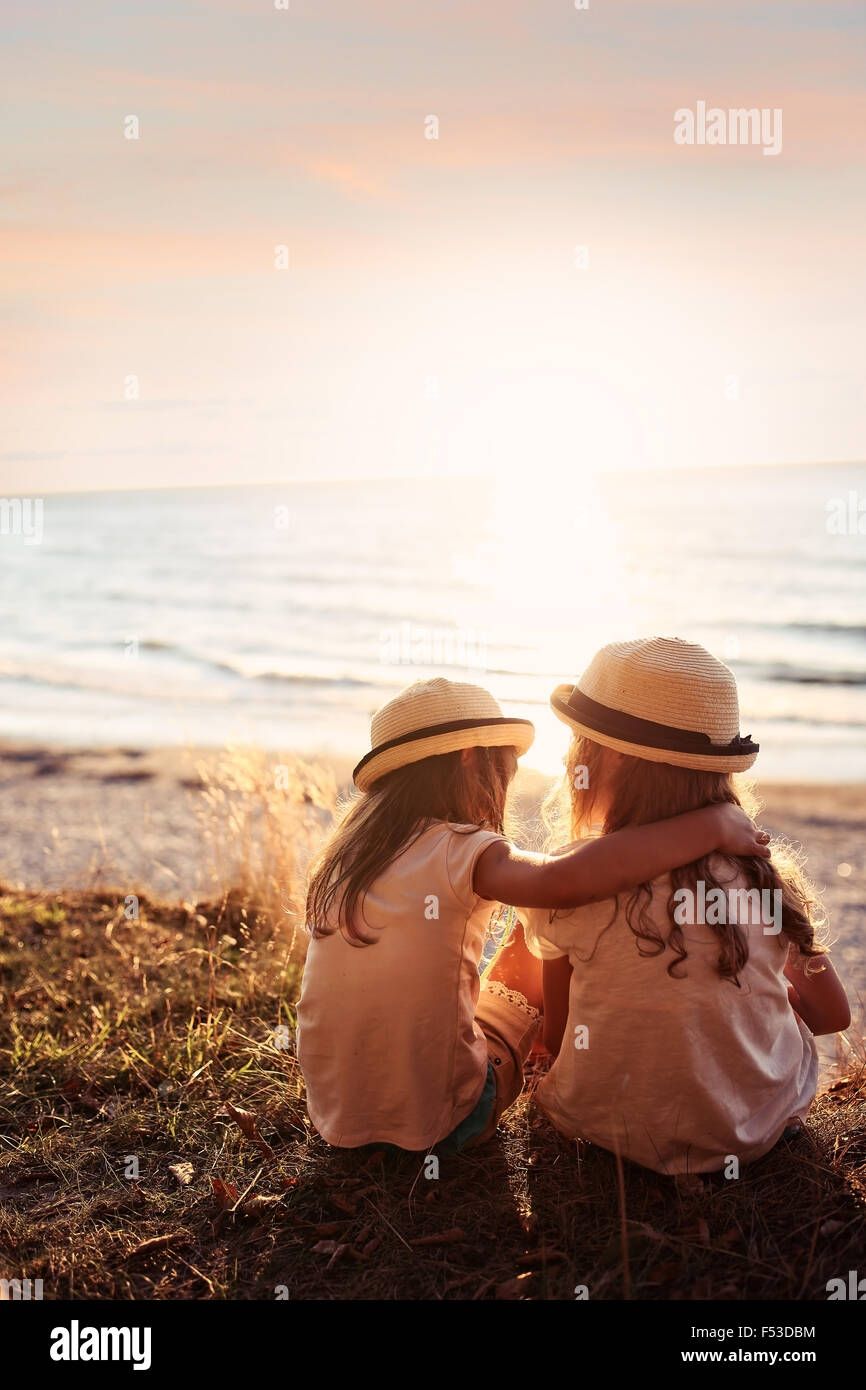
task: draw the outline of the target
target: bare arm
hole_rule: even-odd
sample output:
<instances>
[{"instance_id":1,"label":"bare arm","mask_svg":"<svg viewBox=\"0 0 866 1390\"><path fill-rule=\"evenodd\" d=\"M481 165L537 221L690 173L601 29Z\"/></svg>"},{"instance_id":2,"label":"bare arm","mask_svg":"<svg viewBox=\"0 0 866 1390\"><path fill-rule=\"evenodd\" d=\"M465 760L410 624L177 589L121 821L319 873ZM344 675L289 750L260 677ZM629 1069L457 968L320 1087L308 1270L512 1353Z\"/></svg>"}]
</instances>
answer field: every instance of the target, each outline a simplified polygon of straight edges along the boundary
<instances>
[{"instance_id":1,"label":"bare arm","mask_svg":"<svg viewBox=\"0 0 866 1390\"><path fill-rule=\"evenodd\" d=\"M545 1048L552 1054L557 1055L561 1046L567 1022L569 1009L569 994L572 969L568 956L543 961L543 1039Z\"/></svg>"},{"instance_id":2,"label":"bare arm","mask_svg":"<svg viewBox=\"0 0 866 1390\"><path fill-rule=\"evenodd\" d=\"M801 957L793 949L789 954L784 972L791 985L788 994L792 1007L815 1036L837 1033L848 1028L851 1020L850 1007L845 989L828 956L823 957L816 972L808 975L803 968L808 958Z\"/></svg>"},{"instance_id":3,"label":"bare arm","mask_svg":"<svg viewBox=\"0 0 866 1390\"><path fill-rule=\"evenodd\" d=\"M582 843L569 853L554 857L520 851L508 843L495 842L477 858L474 874L473 888L480 897L521 907L561 908L574 907L606 899L716 851L730 856L769 857L766 834L759 831L741 808L725 802L646 826L632 827Z\"/></svg>"}]
</instances>

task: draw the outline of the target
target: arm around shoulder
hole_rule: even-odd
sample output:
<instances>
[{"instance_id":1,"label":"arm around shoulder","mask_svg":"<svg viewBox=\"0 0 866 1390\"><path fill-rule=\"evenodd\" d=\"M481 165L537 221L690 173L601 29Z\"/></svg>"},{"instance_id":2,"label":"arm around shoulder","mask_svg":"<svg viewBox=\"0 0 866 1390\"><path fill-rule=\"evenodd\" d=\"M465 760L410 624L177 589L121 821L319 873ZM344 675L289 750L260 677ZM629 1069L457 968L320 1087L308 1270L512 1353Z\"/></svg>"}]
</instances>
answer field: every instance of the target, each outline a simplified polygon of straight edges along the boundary
<instances>
[{"instance_id":1,"label":"arm around shoulder","mask_svg":"<svg viewBox=\"0 0 866 1390\"><path fill-rule=\"evenodd\" d=\"M564 908L602 901L698 859L715 850L730 856L768 856L766 837L740 808L726 803L710 806L654 824L631 827L579 843L568 853L551 857L521 851L506 841L495 841L476 861L473 885L478 896L518 907Z\"/></svg>"}]
</instances>

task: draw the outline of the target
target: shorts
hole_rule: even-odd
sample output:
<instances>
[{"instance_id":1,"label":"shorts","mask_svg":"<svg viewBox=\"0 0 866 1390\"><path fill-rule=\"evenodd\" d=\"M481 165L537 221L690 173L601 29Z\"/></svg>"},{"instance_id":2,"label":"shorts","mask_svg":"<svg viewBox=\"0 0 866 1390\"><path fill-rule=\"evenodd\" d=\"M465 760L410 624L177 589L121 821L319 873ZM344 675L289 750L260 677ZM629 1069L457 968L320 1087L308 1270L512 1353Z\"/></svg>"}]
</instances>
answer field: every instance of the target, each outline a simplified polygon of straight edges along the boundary
<instances>
[{"instance_id":1,"label":"shorts","mask_svg":"<svg viewBox=\"0 0 866 1390\"><path fill-rule=\"evenodd\" d=\"M473 1110L442 1142L445 1146L461 1150L479 1145L492 1138L504 1111L516 1101L525 1085L523 1068L541 1025L541 1016L520 993L496 981L482 986L474 1020L485 1035L488 1055L487 1078L480 1098Z\"/></svg>"}]
</instances>

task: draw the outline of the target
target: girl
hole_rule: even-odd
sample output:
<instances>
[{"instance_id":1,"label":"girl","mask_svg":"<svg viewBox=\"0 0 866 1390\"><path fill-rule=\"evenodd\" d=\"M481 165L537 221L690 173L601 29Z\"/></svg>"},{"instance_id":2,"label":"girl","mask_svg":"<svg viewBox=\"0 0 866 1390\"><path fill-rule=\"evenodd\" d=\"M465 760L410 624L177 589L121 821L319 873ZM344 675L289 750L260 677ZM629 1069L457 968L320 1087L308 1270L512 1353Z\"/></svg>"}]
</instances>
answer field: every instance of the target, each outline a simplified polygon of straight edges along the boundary
<instances>
[{"instance_id":1,"label":"girl","mask_svg":"<svg viewBox=\"0 0 866 1390\"><path fill-rule=\"evenodd\" d=\"M490 1137L502 1112L523 1088L523 1066L538 1028L537 1004L515 988L522 953L516 947L479 997L478 967L493 902L553 908L601 899L713 851L761 856L766 838L739 809L729 805L704 809L660 825L630 829L556 859L518 852L502 832L506 798L518 756L528 750L535 732L527 720L507 719L491 695L479 687L439 679L414 683L379 710L372 720L372 747L352 774L361 795L353 801L312 871L306 914L312 934L298 1010L298 1056L306 1082L310 1118L328 1143L348 1147L385 1142L416 1152L447 1138L456 1148Z\"/></svg>"},{"instance_id":2,"label":"girl","mask_svg":"<svg viewBox=\"0 0 866 1390\"><path fill-rule=\"evenodd\" d=\"M561 914L527 913L527 945L543 959L544 1043L557 1057L536 1096L556 1127L568 1136L581 1136L661 1173L710 1171L756 1158L770 1150L789 1125L804 1118L816 1091L817 1055L812 1035L843 1030L851 1022L846 995L815 932L815 904L797 866L775 849L772 864L760 856L703 855L614 899ZM737 692L733 674L701 647L674 638L615 643L600 650L576 687L560 686L550 699L555 713L575 731L567 758L566 804L571 840L596 825L604 839L650 821L710 805L742 803L732 775L753 765L758 746L739 736Z\"/></svg>"}]
</instances>

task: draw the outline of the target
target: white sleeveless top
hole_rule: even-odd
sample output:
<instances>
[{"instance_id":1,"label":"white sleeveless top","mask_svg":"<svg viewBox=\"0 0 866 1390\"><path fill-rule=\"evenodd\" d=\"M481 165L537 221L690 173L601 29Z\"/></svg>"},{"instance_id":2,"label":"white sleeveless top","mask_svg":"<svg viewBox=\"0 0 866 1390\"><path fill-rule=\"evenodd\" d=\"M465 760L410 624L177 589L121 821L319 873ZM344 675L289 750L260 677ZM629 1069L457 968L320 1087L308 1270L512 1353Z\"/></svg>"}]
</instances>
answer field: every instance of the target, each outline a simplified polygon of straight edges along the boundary
<instances>
[{"instance_id":1,"label":"white sleeveless top","mask_svg":"<svg viewBox=\"0 0 866 1390\"><path fill-rule=\"evenodd\" d=\"M657 956L642 956L623 912L629 895L622 894L619 913L611 900L552 916L547 910L522 910L529 949L544 960L568 955L572 966L568 1022L559 1054L535 1096L560 1132L589 1140L658 1172L670 1174L721 1170L733 1155L742 1163L760 1157L775 1144L791 1119L805 1116L816 1092L819 1059L813 1036L789 1006L784 968L789 944L782 935L763 932L773 921L742 925L748 936L749 960L740 975L740 989L717 973L719 942L708 925L682 927L688 958L676 968L686 978L671 978L666 969L675 957L670 949ZM669 929L670 879L666 876L653 883L652 919L664 939ZM732 880L725 889L747 887L744 881ZM719 882L729 869L719 863Z\"/></svg>"}]
</instances>

